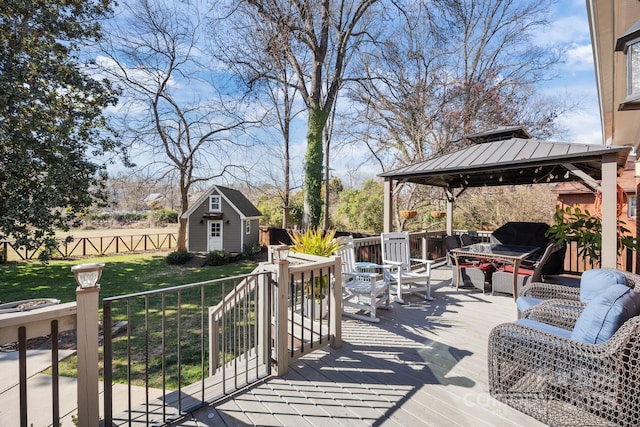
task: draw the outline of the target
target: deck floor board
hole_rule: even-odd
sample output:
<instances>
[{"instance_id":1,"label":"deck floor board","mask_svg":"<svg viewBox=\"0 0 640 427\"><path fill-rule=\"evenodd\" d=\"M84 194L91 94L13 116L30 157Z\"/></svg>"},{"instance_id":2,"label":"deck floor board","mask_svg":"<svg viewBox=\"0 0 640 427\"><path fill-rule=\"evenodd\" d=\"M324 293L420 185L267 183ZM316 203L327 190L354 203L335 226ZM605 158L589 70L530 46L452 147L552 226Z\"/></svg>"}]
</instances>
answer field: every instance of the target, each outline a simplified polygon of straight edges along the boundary
<instances>
[{"instance_id":1,"label":"deck floor board","mask_svg":"<svg viewBox=\"0 0 640 427\"><path fill-rule=\"evenodd\" d=\"M271 378L245 392L216 405L204 408L176 425L189 426L215 425L334 426L502 426L540 426L545 425L497 401L488 394L487 339L492 328L501 323L516 320L515 304L511 296L486 294L474 289L457 289L450 287L452 269L444 267L433 270L432 290L435 301L427 302L411 295L402 306L394 302L392 310L379 310L380 323L374 323L343 317L343 346L339 349L323 348L292 362L288 375L278 378Z\"/></svg>"}]
</instances>

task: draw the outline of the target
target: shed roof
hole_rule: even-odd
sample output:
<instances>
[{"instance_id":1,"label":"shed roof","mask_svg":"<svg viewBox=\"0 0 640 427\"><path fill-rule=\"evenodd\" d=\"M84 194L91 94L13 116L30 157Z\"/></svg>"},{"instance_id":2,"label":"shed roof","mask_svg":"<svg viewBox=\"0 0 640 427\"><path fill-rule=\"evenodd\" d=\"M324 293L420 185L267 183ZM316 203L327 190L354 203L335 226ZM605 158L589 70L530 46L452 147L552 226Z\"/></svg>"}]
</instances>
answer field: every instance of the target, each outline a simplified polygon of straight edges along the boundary
<instances>
[{"instance_id":1,"label":"shed roof","mask_svg":"<svg viewBox=\"0 0 640 427\"><path fill-rule=\"evenodd\" d=\"M263 217L261 213L246 197L242 192L230 188L217 185L213 185L194 202L187 211L182 214L181 218L188 218L194 210L198 208L209 196L215 192L221 195L240 216L243 219Z\"/></svg>"},{"instance_id":2,"label":"shed roof","mask_svg":"<svg viewBox=\"0 0 640 427\"><path fill-rule=\"evenodd\" d=\"M261 212L254 206L242 192L227 187L215 186L221 194L226 197L231 204L236 207L239 212L247 218L260 217L262 216Z\"/></svg>"},{"instance_id":3,"label":"shed roof","mask_svg":"<svg viewBox=\"0 0 640 427\"><path fill-rule=\"evenodd\" d=\"M607 146L588 144L544 141L517 137L507 139L476 144L448 154L437 156L427 160L380 174L383 178L454 189L471 187L575 181L577 177L569 175L565 166L569 164L587 174L596 181L601 179L601 166L603 155L616 154L618 167L623 169L631 147Z\"/></svg>"}]
</instances>

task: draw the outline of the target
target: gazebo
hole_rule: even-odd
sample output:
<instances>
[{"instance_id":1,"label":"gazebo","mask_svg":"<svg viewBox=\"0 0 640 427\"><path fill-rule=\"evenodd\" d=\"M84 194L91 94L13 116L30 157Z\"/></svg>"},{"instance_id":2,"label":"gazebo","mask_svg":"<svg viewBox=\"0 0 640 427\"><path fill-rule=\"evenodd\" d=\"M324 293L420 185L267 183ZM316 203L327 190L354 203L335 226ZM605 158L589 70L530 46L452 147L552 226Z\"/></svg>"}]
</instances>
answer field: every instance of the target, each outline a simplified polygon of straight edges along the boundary
<instances>
[{"instance_id":1,"label":"gazebo","mask_svg":"<svg viewBox=\"0 0 640 427\"><path fill-rule=\"evenodd\" d=\"M396 183L405 182L443 187L447 196L446 232L450 235L453 231L453 207L456 199L468 188L488 186L534 184L579 181L594 191L602 191L602 210L603 244L601 266L616 268L617 215L616 210L616 178L624 168L631 147L544 141L534 139L522 126L503 127L467 136L472 144L465 148L391 171L380 174L384 179L384 232L392 230L392 200Z\"/></svg>"}]
</instances>

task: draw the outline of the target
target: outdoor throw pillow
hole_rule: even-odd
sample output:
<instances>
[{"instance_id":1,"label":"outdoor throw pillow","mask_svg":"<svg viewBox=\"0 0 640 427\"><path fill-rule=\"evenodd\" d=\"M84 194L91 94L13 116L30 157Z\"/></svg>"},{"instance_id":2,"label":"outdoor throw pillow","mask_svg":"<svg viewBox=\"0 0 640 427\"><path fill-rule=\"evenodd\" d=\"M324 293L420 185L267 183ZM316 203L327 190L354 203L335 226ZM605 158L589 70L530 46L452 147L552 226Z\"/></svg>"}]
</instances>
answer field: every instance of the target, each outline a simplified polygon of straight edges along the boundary
<instances>
[{"instance_id":1,"label":"outdoor throw pillow","mask_svg":"<svg viewBox=\"0 0 640 427\"><path fill-rule=\"evenodd\" d=\"M601 291L614 284L626 285L626 277L618 271L606 269L594 269L583 272L580 281L580 302L587 303L599 295Z\"/></svg>"},{"instance_id":2,"label":"outdoor throw pillow","mask_svg":"<svg viewBox=\"0 0 640 427\"><path fill-rule=\"evenodd\" d=\"M618 329L625 321L634 316L640 314L640 295L625 285L618 284L614 284L605 289L596 297L588 303L582 312L576 323L572 333L572 339L586 343L597 344L604 342L613 336Z\"/></svg>"}]
</instances>

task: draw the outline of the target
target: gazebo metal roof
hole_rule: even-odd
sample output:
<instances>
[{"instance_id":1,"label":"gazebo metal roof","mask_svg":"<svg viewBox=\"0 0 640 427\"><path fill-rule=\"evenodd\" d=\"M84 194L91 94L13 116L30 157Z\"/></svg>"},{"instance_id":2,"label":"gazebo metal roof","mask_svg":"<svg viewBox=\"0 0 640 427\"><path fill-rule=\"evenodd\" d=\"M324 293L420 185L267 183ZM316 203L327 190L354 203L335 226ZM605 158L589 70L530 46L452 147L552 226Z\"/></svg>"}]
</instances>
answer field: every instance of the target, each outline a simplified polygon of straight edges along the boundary
<instances>
[{"instance_id":1,"label":"gazebo metal roof","mask_svg":"<svg viewBox=\"0 0 640 427\"><path fill-rule=\"evenodd\" d=\"M562 182L589 179L600 181L602 173L601 167L603 156L615 153L618 168L623 168L632 147L628 147L544 141L529 139L521 133L515 133L513 128L500 128L501 131L507 131L515 137L496 141L478 143L451 153L434 157L430 159L378 175L382 178L442 187L450 189L488 186ZM472 135L474 141L482 139L486 141L491 132Z\"/></svg>"}]
</instances>

